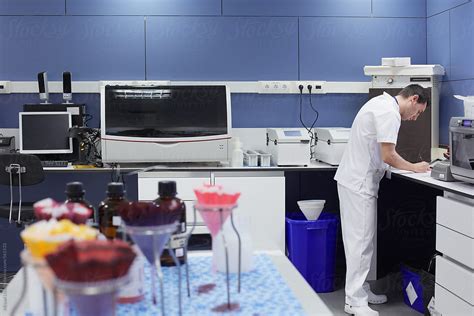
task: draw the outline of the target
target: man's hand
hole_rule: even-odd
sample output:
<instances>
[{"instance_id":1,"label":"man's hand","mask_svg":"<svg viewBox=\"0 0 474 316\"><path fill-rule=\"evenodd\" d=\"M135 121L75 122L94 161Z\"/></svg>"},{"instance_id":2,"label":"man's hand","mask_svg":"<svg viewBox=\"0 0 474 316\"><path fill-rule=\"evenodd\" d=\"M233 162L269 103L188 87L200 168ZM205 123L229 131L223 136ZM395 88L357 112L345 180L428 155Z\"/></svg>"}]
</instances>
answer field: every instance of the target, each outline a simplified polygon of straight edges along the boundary
<instances>
[{"instance_id":1,"label":"man's hand","mask_svg":"<svg viewBox=\"0 0 474 316\"><path fill-rule=\"evenodd\" d=\"M430 171L431 169L428 162L421 161L423 162L414 163L411 171L418 173L424 173Z\"/></svg>"},{"instance_id":2,"label":"man's hand","mask_svg":"<svg viewBox=\"0 0 474 316\"><path fill-rule=\"evenodd\" d=\"M398 169L412 171L418 173L424 173L430 170L429 164L427 162L411 163L402 158L395 150L395 144L387 143L381 143L381 153L383 161L389 165Z\"/></svg>"}]
</instances>

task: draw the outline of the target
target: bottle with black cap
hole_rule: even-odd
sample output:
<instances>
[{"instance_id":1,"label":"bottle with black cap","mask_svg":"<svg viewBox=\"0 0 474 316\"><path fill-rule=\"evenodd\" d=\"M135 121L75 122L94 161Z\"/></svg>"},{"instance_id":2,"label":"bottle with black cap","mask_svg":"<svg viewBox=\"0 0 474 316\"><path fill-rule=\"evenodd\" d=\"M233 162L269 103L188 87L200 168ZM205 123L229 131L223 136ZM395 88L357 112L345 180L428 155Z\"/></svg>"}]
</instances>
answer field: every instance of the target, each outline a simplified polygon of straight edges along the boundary
<instances>
[{"instance_id":1,"label":"bottle with black cap","mask_svg":"<svg viewBox=\"0 0 474 316\"><path fill-rule=\"evenodd\" d=\"M177 197L176 182L174 181L160 181L158 185L158 191L159 197L153 202L157 205L161 212L174 212L178 211L180 214L179 225L175 233L170 238L169 245L172 250L181 264L185 264L184 248L186 237L186 208L184 202ZM164 251L160 259L163 266L171 266L175 265L173 258L169 255L168 251Z\"/></svg>"},{"instance_id":2,"label":"bottle with black cap","mask_svg":"<svg viewBox=\"0 0 474 316\"><path fill-rule=\"evenodd\" d=\"M67 196L67 201L66 199L65 203L78 203L92 210L92 213L94 217L94 221L97 222L97 215L95 209L89 202L84 199L85 191L82 182L70 182L66 184L66 190L65 192Z\"/></svg>"},{"instance_id":3,"label":"bottle with black cap","mask_svg":"<svg viewBox=\"0 0 474 316\"><path fill-rule=\"evenodd\" d=\"M100 232L108 239L114 239L118 237L118 230L121 224L121 219L118 211L121 206L128 203L128 201L125 197L125 192L123 183L115 182L110 182L107 187L107 195L106 199L101 202L98 208L98 221Z\"/></svg>"}]
</instances>

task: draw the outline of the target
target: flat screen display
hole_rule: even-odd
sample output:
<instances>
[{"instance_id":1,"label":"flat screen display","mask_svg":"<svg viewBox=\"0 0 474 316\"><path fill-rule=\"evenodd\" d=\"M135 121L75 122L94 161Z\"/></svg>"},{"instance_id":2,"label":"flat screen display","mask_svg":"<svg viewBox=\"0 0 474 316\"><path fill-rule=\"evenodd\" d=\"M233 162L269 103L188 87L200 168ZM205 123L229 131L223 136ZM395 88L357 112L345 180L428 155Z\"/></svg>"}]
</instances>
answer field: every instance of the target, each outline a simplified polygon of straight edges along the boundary
<instances>
[{"instance_id":1,"label":"flat screen display","mask_svg":"<svg viewBox=\"0 0 474 316\"><path fill-rule=\"evenodd\" d=\"M20 136L20 153L43 154L66 153L73 153L72 140L69 136L69 129L71 126L71 114L67 112L21 112L19 116Z\"/></svg>"},{"instance_id":2,"label":"flat screen display","mask_svg":"<svg viewBox=\"0 0 474 316\"><path fill-rule=\"evenodd\" d=\"M300 131L289 131L285 130L284 133L285 136L293 137L296 136L301 136L301 135Z\"/></svg>"},{"instance_id":3,"label":"flat screen display","mask_svg":"<svg viewBox=\"0 0 474 316\"><path fill-rule=\"evenodd\" d=\"M148 138L181 138L223 135L228 133L227 95L225 86L150 86L146 87L126 86L105 86L105 123L107 136L141 137Z\"/></svg>"}]
</instances>

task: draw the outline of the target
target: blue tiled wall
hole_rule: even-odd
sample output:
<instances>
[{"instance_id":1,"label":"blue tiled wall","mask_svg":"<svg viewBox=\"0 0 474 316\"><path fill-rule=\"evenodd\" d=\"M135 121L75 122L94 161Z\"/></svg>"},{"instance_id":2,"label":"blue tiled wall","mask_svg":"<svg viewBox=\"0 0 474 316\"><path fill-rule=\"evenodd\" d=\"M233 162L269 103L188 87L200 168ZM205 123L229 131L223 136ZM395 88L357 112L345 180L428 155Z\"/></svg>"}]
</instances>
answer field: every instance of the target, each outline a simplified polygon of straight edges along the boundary
<instances>
[{"instance_id":1,"label":"blue tiled wall","mask_svg":"<svg viewBox=\"0 0 474 316\"><path fill-rule=\"evenodd\" d=\"M427 5L426 0L372 0L372 7L373 15L379 17L426 17L427 10L426 5Z\"/></svg>"},{"instance_id":2,"label":"blue tiled wall","mask_svg":"<svg viewBox=\"0 0 474 316\"><path fill-rule=\"evenodd\" d=\"M253 18L249 17L148 17L147 22L147 79L196 80L298 80L298 18L266 17Z\"/></svg>"},{"instance_id":3,"label":"blue tiled wall","mask_svg":"<svg viewBox=\"0 0 474 316\"><path fill-rule=\"evenodd\" d=\"M466 95L474 95L474 3L470 1L441 1L429 0L427 3L428 14L427 23L427 63L438 63L444 65L447 71L446 75L443 79L441 90L440 109L440 143L445 144L449 142L448 138L449 134L448 126L450 117L455 116L462 116L464 112L462 101L458 100L453 97L454 94Z\"/></svg>"},{"instance_id":4,"label":"blue tiled wall","mask_svg":"<svg viewBox=\"0 0 474 316\"><path fill-rule=\"evenodd\" d=\"M302 79L321 78L332 81L369 81L363 72L364 65L379 65L382 57L395 56L410 56L413 64L426 64L426 20L422 18L317 18L309 17L300 19L300 74Z\"/></svg>"},{"instance_id":5,"label":"blue tiled wall","mask_svg":"<svg viewBox=\"0 0 474 316\"><path fill-rule=\"evenodd\" d=\"M427 16L429 17L434 15L451 9L455 7L471 1L472 0L427 0Z\"/></svg>"},{"instance_id":6,"label":"blue tiled wall","mask_svg":"<svg viewBox=\"0 0 474 316\"><path fill-rule=\"evenodd\" d=\"M370 81L363 74L363 65L379 63L382 56L410 56L415 63L426 63L426 0L189 0L49 0L44 3L30 0L0 0L0 80L34 81L37 72L47 70L50 80L59 80L63 71L71 71L75 80L131 79L214 80L293 80L302 79L340 81ZM295 96L237 96L233 97L233 122L235 127L260 126L271 124L294 126L298 123L288 113L297 109L280 106L285 101L295 105ZM0 127L16 127L17 114L23 103L36 101L35 95L0 96L0 107L6 110L0 120ZM364 96L345 95L347 110L340 104L340 110L334 116L327 112L320 119L326 125L350 124ZM85 100L94 116L93 126L99 123L98 99L96 95L77 96L76 101ZM317 96L327 104L340 100L341 96ZM271 120L253 120L267 110ZM276 104L273 109L265 105Z\"/></svg>"}]
</instances>

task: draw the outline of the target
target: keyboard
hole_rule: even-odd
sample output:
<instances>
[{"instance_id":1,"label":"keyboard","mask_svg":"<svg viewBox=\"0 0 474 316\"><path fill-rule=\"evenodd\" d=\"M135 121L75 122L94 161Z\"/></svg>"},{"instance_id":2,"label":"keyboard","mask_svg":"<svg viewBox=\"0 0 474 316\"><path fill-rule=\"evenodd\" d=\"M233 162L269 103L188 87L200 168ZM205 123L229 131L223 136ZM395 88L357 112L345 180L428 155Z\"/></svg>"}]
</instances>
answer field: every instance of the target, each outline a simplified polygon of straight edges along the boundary
<instances>
[{"instance_id":1,"label":"keyboard","mask_svg":"<svg viewBox=\"0 0 474 316\"><path fill-rule=\"evenodd\" d=\"M51 161L41 161L42 166L45 167L67 167L69 163L68 161L53 160Z\"/></svg>"}]
</instances>

